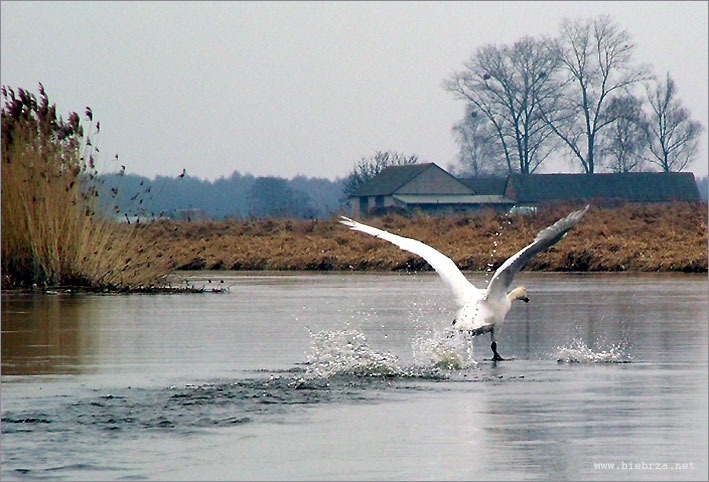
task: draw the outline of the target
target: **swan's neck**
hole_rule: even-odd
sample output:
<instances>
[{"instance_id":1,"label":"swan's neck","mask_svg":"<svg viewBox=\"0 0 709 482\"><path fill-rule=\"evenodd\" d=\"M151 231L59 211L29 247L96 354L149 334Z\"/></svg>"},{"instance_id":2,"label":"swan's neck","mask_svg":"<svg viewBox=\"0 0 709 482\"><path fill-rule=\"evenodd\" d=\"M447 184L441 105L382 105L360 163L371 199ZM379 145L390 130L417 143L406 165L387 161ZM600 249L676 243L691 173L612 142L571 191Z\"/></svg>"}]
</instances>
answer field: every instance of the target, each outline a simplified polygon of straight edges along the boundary
<instances>
[{"instance_id":1,"label":"swan's neck","mask_svg":"<svg viewBox=\"0 0 709 482\"><path fill-rule=\"evenodd\" d=\"M511 302L515 300L523 300L527 298L526 288L520 286L514 289L507 294L507 297L509 300Z\"/></svg>"}]
</instances>

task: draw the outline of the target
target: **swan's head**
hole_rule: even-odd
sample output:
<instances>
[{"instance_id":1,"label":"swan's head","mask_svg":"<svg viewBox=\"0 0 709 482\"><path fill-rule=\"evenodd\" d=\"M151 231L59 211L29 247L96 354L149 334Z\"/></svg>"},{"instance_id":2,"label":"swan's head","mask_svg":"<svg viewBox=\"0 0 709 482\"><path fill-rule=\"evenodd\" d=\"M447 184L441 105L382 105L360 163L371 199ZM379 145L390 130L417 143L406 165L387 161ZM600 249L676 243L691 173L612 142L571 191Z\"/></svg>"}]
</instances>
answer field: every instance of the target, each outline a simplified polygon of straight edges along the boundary
<instances>
[{"instance_id":1,"label":"swan's head","mask_svg":"<svg viewBox=\"0 0 709 482\"><path fill-rule=\"evenodd\" d=\"M510 301L517 300L521 300L527 303L530 301L527 295L526 287L520 286L511 291L507 296Z\"/></svg>"}]
</instances>

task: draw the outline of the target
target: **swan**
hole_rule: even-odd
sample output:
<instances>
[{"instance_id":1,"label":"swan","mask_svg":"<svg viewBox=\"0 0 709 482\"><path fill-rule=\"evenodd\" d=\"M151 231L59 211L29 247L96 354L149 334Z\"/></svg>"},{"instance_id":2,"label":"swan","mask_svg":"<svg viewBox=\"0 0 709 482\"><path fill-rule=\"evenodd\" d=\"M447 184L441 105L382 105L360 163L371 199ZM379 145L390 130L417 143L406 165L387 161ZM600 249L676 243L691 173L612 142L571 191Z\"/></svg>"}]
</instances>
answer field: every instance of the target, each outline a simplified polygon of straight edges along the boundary
<instances>
[{"instance_id":1,"label":"swan","mask_svg":"<svg viewBox=\"0 0 709 482\"><path fill-rule=\"evenodd\" d=\"M485 290L478 289L470 283L452 260L433 248L417 240L400 236L353 220L342 215L340 222L351 229L365 233L390 242L402 249L420 256L432 266L452 292L458 308L453 324L459 330L475 336L490 332L491 336L491 347L493 354L493 361L505 360L498 354L495 333L496 327L503 322L512 305L512 301L519 300L526 302L530 301L525 287L521 286L508 291L516 273L535 255L560 241L580 220L589 208L588 204L584 209L572 212L538 233L533 242L509 258L497 269Z\"/></svg>"}]
</instances>

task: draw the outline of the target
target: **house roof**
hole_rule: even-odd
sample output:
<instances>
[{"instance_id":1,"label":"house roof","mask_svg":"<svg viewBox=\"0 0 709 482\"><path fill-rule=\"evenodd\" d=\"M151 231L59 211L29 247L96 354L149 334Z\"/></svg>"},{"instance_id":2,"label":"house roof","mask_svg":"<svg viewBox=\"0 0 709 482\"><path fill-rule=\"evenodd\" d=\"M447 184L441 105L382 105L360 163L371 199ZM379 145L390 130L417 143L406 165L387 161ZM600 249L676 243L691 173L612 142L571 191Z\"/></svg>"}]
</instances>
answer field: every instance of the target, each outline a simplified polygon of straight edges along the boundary
<instances>
[{"instance_id":1,"label":"house roof","mask_svg":"<svg viewBox=\"0 0 709 482\"><path fill-rule=\"evenodd\" d=\"M638 172L634 173L570 174L509 174L505 195L515 199L519 202L540 202L550 200L560 200L602 198L612 198L630 201L699 201L700 198L693 173Z\"/></svg>"},{"instance_id":2,"label":"house roof","mask_svg":"<svg viewBox=\"0 0 709 482\"><path fill-rule=\"evenodd\" d=\"M421 164L413 164L397 166L390 166L384 169L377 175L361 186L351 196L390 195L402 186L407 183L434 164L432 163L425 163Z\"/></svg>"},{"instance_id":3,"label":"house roof","mask_svg":"<svg viewBox=\"0 0 709 482\"><path fill-rule=\"evenodd\" d=\"M468 195L464 194L446 195L415 195L397 194L392 197L407 204L515 204L514 200L505 197L501 195Z\"/></svg>"},{"instance_id":4,"label":"house roof","mask_svg":"<svg viewBox=\"0 0 709 482\"><path fill-rule=\"evenodd\" d=\"M504 193L507 181L507 177L474 177L470 178L459 178L460 181L472 190L475 194L482 195L501 195Z\"/></svg>"}]
</instances>

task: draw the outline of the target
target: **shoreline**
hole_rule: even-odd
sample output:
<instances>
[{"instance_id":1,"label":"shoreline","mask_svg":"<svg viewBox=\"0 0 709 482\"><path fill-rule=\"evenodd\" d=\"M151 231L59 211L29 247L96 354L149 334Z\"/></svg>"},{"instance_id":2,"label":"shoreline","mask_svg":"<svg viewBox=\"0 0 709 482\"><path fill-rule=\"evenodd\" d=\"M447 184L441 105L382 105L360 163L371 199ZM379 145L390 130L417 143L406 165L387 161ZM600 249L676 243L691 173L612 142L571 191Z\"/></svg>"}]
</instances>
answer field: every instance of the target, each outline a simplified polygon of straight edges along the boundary
<instances>
[{"instance_id":1,"label":"shoreline","mask_svg":"<svg viewBox=\"0 0 709 482\"><path fill-rule=\"evenodd\" d=\"M151 288L131 290L113 290L76 287L28 288L2 288L1 295L46 295L50 296L63 295L97 295L112 296L138 294L147 295L211 294L218 294L229 293L234 285L227 285L223 288L192 287L184 288L169 287L161 288ZM341 275L372 275L411 276L419 274L438 275L434 270L414 271L359 270L228 270L206 270L177 271L172 276L179 276L182 272L187 279L207 273L234 277L239 276L267 276L330 275L334 276ZM562 275L585 276L606 275L640 277L675 277L679 278L690 277L701 277L709 281L708 272L657 271L652 272L646 271L546 271L523 270L518 273L517 277L528 275ZM492 276L493 272L464 270L463 275Z\"/></svg>"},{"instance_id":2,"label":"shoreline","mask_svg":"<svg viewBox=\"0 0 709 482\"><path fill-rule=\"evenodd\" d=\"M265 271L290 272L424 272L433 270L426 261L383 240L350 230L334 217L326 220L265 219L186 222L163 220L118 227L118 239L137 237L145 247L143 257L150 263L165 265L176 278L186 271L247 272ZM582 222L560 242L529 260L523 272L625 273L708 273L707 203L659 203L655 204L623 204L607 207L593 205ZM501 214L488 210L451 217L436 217L419 214L408 216L390 215L363 220L368 224L425 243L449 257L464 272L491 272L496 270L505 260L530 243L538 232L579 206L564 204L542 207L534 214ZM130 285L126 288L70 287L76 291L105 293L174 291L184 289L166 281L164 286ZM22 291L22 286L3 276L3 290ZM31 292L62 289L45 286Z\"/></svg>"}]
</instances>

